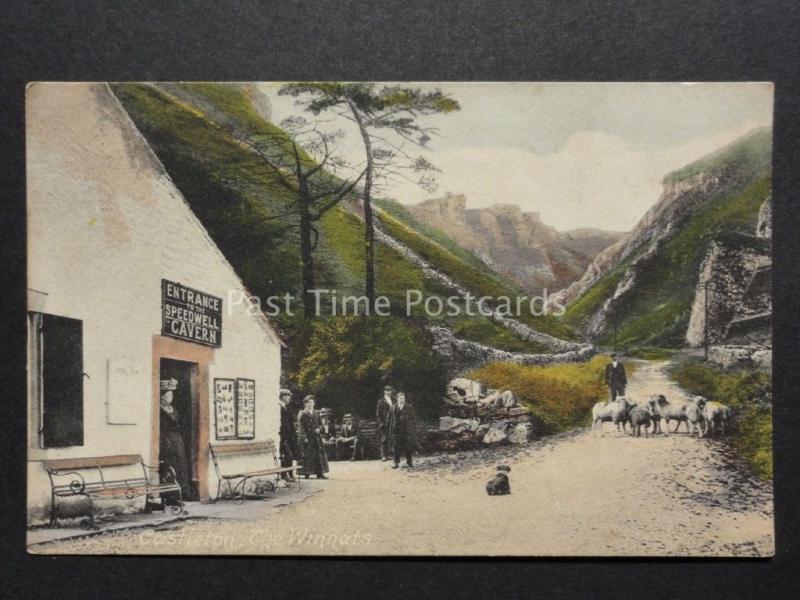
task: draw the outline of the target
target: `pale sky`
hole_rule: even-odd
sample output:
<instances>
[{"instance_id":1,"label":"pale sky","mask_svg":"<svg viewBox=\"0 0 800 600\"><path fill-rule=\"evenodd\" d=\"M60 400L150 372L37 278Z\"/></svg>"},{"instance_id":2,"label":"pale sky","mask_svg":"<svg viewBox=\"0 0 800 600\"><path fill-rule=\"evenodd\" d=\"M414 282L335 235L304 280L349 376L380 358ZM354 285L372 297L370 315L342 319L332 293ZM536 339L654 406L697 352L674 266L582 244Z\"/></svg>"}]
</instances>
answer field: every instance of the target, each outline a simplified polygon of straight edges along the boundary
<instances>
[{"instance_id":1,"label":"pale sky","mask_svg":"<svg viewBox=\"0 0 800 600\"><path fill-rule=\"evenodd\" d=\"M630 230L660 195L662 176L732 141L756 127L771 126L773 89L770 83L710 83L696 84L662 83L441 83L404 83L425 89L439 88L460 102L460 112L421 118L439 130L426 151L406 147L411 154L423 154L442 171L436 174L438 188L432 194L405 180L391 181L380 192L407 205L450 192L466 195L468 209L500 203L516 203L525 211L539 212L543 221L561 231L586 226L618 231ZM337 120L323 126L345 129L346 135L340 151L354 163L363 162L363 147L351 123ZM269 95L275 123L299 111L292 98L277 96L278 83L264 83L260 88Z\"/></svg>"}]
</instances>

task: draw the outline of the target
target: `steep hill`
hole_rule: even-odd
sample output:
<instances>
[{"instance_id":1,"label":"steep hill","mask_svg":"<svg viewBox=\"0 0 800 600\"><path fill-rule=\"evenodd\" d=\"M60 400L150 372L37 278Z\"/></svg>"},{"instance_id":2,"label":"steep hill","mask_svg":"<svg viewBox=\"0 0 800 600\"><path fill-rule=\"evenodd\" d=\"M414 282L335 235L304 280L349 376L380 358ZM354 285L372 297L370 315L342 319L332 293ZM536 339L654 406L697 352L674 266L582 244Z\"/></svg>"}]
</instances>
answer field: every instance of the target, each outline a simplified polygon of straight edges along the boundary
<instances>
[{"instance_id":1,"label":"steep hill","mask_svg":"<svg viewBox=\"0 0 800 600\"><path fill-rule=\"evenodd\" d=\"M449 194L443 197L404 207L417 221L442 232L475 254L488 265L529 292L540 292L544 287L552 291L562 289L578 279L598 253L621 238L622 232L609 232L588 228L562 232L542 222L538 213L523 212L517 204L499 204L484 208L466 209L466 196Z\"/></svg>"},{"instance_id":2,"label":"steep hill","mask_svg":"<svg viewBox=\"0 0 800 600\"><path fill-rule=\"evenodd\" d=\"M282 217L290 192L278 185L263 161L240 142L282 132L265 118L269 108L245 86L217 84L113 84L112 89L191 206L254 295L264 298L287 293L298 295L300 280L297 222L295 217ZM434 239L401 224L382 211L379 226L393 243L378 242L376 249L377 294L388 296L398 315L404 314L406 289L420 290L424 295L452 295L453 284L481 296L517 295L517 289L444 236ZM319 239L315 254L316 287L337 290L338 295L363 294L364 266L363 226L355 197L327 213L319 224ZM418 312L414 315L427 323L446 327L464 339L515 352L552 352L552 348L502 322L479 316L431 316ZM524 322L537 331L568 339L573 336L568 326L554 318L525 315ZM284 314L276 324L289 332L294 328ZM409 251L415 256L422 260L409 259Z\"/></svg>"},{"instance_id":3,"label":"steep hill","mask_svg":"<svg viewBox=\"0 0 800 600\"><path fill-rule=\"evenodd\" d=\"M699 278L701 264L712 242L723 241L727 244L745 243L755 234L759 211L771 194L771 128L762 128L753 131L725 147L666 176L662 196L640 221L634 230L598 255L580 279L561 292L561 297L568 305L565 321L600 343L608 345L615 341L621 346L650 346L679 347L683 345Z\"/></svg>"}]
</instances>

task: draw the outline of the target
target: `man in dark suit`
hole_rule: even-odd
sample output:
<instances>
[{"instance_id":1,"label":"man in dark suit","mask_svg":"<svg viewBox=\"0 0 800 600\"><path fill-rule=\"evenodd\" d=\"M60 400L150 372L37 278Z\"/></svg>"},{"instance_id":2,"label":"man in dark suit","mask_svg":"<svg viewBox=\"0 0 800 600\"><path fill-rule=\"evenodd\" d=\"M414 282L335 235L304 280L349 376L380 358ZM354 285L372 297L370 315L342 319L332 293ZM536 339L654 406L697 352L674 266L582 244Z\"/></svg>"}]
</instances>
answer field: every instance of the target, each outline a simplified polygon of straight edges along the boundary
<instances>
[{"instance_id":1,"label":"man in dark suit","mask_svg":"<svg viewBox=\"0 0 800 600\"><path fill-rule=\"evenodd\" d=\"M384 395L378 400L376 410L376 419L379 430L380 440L380 452L382 461L386 461L389 453L389 417L394 404L393 395L393 389L391 385L384 386Z\"/></svg>"},{"instance_id":2,"label":"man in dark suit","mask_svg":"<svg viewBox=\"0 0 800 600\"><path fill-rule=\"evenodd\" d=\"M611 353L612 362L606 366L605 375L605 383L609 386L611 402L616 400L617 396L624 396L627 383L626 373L623 364L619 361L616 353Z\"/></svg>"},{"instance_id":3,"label":"man in dark suit","mask_svg":"<svg viewBox=\"0 0 800 600\"><path fill-rule=\"evenodd\" d=\"M360 426L357 419L351 414L345 414L343 420L337 441L337 454L344 456L347 452L350 456L349 460L354 461L360 456L363 456L363 449L360 436Z\"/></svg>"},{"instance_id":4,"label":"man in dark suit","mask_svg":"<svg viewBox=\"0 0 800 600\"><path fill-rule=\"evenodd\" d=\"M280 417L279 437L280 441L279 446L280 461L282 467L289 467L294 466L294 461L296 453L297 442L294 424L294 418L291 408L292 392L287 389L281 389L279 393ZM291 473L287 472L282 474L282 477L287 480L293 479Z\"/></svg>"},{"instance_id":5,"label":"man in dark suit","mask_svg":"<svg viewBox=\"0 0 800 600\"><path fill-rule=\"evenodd\" d=\"M389 418L389 424L390 436L393 444L394 462L393 468L399 468L401 454L405 455L408 468L413 466L413 454L417 447L415 411L412 406L406 402L404 393L400 392L397 396L397 402L392 408Z\"/></svg>"}]
</instances>

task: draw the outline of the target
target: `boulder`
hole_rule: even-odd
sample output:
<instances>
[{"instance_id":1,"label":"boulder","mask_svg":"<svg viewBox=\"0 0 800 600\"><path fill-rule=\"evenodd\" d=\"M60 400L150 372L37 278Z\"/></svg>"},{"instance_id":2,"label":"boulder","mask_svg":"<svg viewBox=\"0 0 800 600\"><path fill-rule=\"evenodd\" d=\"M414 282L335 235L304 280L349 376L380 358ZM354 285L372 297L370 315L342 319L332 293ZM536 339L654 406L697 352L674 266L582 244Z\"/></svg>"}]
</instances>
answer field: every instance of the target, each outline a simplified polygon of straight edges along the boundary
<instances>
[{"instance_id":1,"label":"boulder","mask_svg":"<svg viewBox=\"0 0 800 600\"><path fill-rule=\"evenodd\" d=\"M530 439L533 431L532 424L528 422L525 422L516 424L508 435L508 441L514 444L526 444Z\"/></svg>"},{"instance_id":2,"label":"boulder","mask_svg":"<svg viewBox=\"0 0 800 600\"><path fill-rule=\"evenodd\" d=\"M503 421L498 421L490 424L490 426L485 433L482 440L484 444L495 444L507 441L508 439L508 429L507 424Z\"/></svg>"},{"instance_id":3,"label":"boulder","mask_svg":"<svg viewBox=\"0 0 800 600\"><path fill-rule=\"evenodd\" d=\"M480 423L477 419L464 419L448 416L444 416L439 418L439 431L449 431L455 433L471 432L473 433L477 431Z\"/></svg>"},{"instance_id":4,"label":"boulder","mask_svg":"<svg viewBox=\"0 0 800 600\"><path fill-rule=\"evenodd\" d=\"M772 349L764 349L762 350L757 350L752 354L751 359L754 365L758 368L767 370L771 369L772 365Z\"/></svg>"},{"instance_id":5,"label":"boulder","mask_svg":"<svg viewBox=\"0 0 800 600\"><path fill-rule=\"evenodd\" d=\"M447 388L446 401L453 404L476 403L480 401L483 389L483 385L479 382L465 378L455 378L449 382Z\"/></svg>"},{"instance_id":6,"label":"boulder","mask_svg":"<svg viewBox=\"0 0 800 600\"><path fill-rule=\"evenodd\" d=\"M484 398L480 399L480 403L487 405L492 405L500 407L509 408L517 405L517 398L511 390L502 391L494 390Z\"/></svg>"}]
</instances>

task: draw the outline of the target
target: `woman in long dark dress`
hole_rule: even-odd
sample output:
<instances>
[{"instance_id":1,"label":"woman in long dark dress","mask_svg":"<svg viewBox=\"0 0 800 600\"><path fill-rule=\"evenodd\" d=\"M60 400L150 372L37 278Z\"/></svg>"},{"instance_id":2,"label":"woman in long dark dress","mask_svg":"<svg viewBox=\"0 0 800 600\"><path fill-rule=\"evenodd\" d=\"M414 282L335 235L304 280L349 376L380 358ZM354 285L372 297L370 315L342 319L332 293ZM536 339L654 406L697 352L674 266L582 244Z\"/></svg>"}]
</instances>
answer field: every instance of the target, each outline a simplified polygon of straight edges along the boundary
<instances>
[{"instance_id":1,"label":"woman in long dark dress","mask_svg":"<svg viewBox=\"0 0 800 600\"><path fill-rule=\"evenodd\" d=\"M324 474L329 471L328 462L321 436L321 420L319 415L314 409L314 397L309 395L304 398L304 409L299 413L298 417L300 440L303 462L298 472L307 478L314 473L319 479L328 479Z\"/></svg>"},{"instance_id":2,"label":"woman in long dark dress","mask_svg":"<svg viewBox=\"0 0 800 600\"><path fill-rule=\"evenodd\" d=\"M186 450L181 430L180 418L177 411L173 405L173 388L168 381L162 383L162 391L160 405L160 462L166 464L174 469L177 481L181 487L182 495L186 497L189 490L187 489L189 480L188 462L186 456ZM162 470L162 477L166 476L167 470Z\"/></svg>"}]
</instances>

